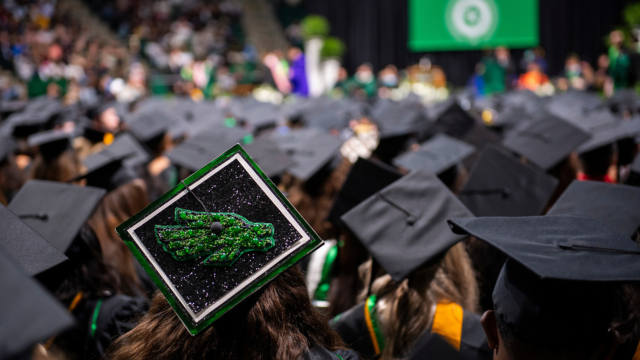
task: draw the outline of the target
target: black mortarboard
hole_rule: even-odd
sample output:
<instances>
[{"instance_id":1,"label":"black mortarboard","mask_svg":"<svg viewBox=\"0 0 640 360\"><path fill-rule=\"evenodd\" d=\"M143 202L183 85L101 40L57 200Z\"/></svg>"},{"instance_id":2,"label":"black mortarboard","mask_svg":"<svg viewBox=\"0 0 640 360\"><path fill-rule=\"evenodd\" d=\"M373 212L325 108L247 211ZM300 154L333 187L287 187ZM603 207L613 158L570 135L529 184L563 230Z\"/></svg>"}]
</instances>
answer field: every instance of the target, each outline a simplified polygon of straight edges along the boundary
<instances>
[{"instance_id":1,"label":"black mortarboard","mask_svg":"<svg viewBox=\"0 0 640 360\"><path fill-rule=\"evenodd\" d=\"M237 144L197 171L116 229L118 233L156 283L191 334L197 334L233 307L322 244L321 240L271 181L262 173L244 150Z\"/></svg>"},{"instance_id":2,"label":"black mortarboard","mask_svg":"<svg viewBox=\"0 0 640 360\"><path fill-rule=\"evenodd\" d=\"M463 139L463 141L476 147L476 149L481 149L490 144L501 147L502 137L499 133L483 125L478 125L468 132ZM463 164L467 169L471 169L477 160L478 156L480 155L480 151L477 151L463 160Z\"/></svg>"},{"instance_id":3,"label":"black mortarboard","mask_svg":"<svg viewBox=\"0 0 640 360\"><path fill-rule=\"evenodd\" d=\"M236 130L230 130L233 135L229 136L227 134L209 130L201 133L190 139L176 146L165 154L175 165L188 169L190 171L196 171L211 161L217 156L225 151L240 141L238 137L243 133Z\"/></svg>"},{"instance_id":4,"label":"black mortarboard","mask_svg":"<svg viewBox=\"0 0 640 360\"><path fill-rule=\"evenodd\" d=\"M548 215L533 217L496 217L453 219L448 221L454 233L462 235L472 235L491 244L510 257L502 269L493 293L495 311L503 322L515 329L515 337L525 341L536 341L538 346L560 346L568 340L591 341L596 336L604 336L609 328L614 315L613 299L615 292L610 286L612 282L640 281L640 246L627 237L592 218L584 215Z\"/></svg>"},{"instance_id":5,"label":"black mortarboard","mask_svg":"<svg viewBox=\"0 0 640 360\"><path fill-rule=\"evenodd\" d=\"M626 136L622 126L623 122L621 121L618 121L606 124L590 129L591 138L589 140L582 144L577 148L578 153L582 154L608 145L612 145Z\"/></svg>"},{"instance_id":6,"label":"black mortarboard","mask_svg":"<svg viewBox=\"0 0 640 360\"><path fill-rule=\"evenodd\" d=\"M341 224L340 217L360 203L392 183L403 176L395 169L381 162L371 159L358 158L352 167L344 182L340 191L337 196L329 213L328 220L337 225Z\"/></svg>"},{"instance_id":7,"label":"black mortarboard","mask_svg":"<svg viewBox=\"0 0 640 360\"><path fill-rule=\"evenodd\" d=\"M125 155L129 155L123 161L123 165L130 168L134 168L145 165L151 158L150 154L145 149L132 134L124 132L118 135L109 147L107 147L103 150L110 150L108 152ZM85 160L85 164L88 158Z\"/></svg>"},{"instance_id":8,"label":"black mortarboard","mask_svg":"<svg viewBox=\"0 0 640 360\"><path fill-rule=\"evenodd\" d=\"M509 107L500 112L494 112L486 108L482 113L483 121L485 125L494 128L510 128L516 124L528 119L530 117L527 111L521 107L516 106L512 107Z\"/></svg>"},{"instance_id":9,"label":"black mortarboard","mask_svg":"<svg viewBox=\"0 0 640 360\"><path fill-rule=\"evenodd\" d=\"M22 220L1 204L0 205L0 250L11 257L20 267L25 273L31 276L36 276L65 262L69 259L54 247L46 240L31 228Z\"/></svg>"},{"instance_id":10,"label":"black mortarboard","mask_svg":"<svg viewBox=\"0 0 640 360\"><path fill-rule=\"evenodd\" d=\"M11 100L9 101L0 101L0 113L5 114L9 114L14 112L19 111L25 108L27 104L27 101L17 100Z\"/></svg>"},{"instance_id":11,"label":"black mortarboard","mask_svg":"<svg viewBox=\"0 0 640 360\"><path fill-rule=\"evenodd\" d=\"M640 188L630 186L591 181L573 181L549 211L547 215L572 214L583 214L588 215L610 227L630 237L634 237L640 226Z\"/></svg>"},{"instance_id":12,"label":"black mortarboard","mask_svg":"<svg viewBox=\"0 0 640 360\"><path fill-rule=\"evenodd\" d=\"M419 137L422 140L427 139L432 136L439 133L443 133L456 138L461 139L476 125L474 118L468 112L463 109L455 98L450 99L429 109L428 113L431 123L426 123L420 132Z\"/></svg>"},{"instance_id":13,"label":"black mortarboard","mask_svg":"<svg viewBox=\"0 0 640 360\"><path fill-rule=\"evenodd\" d=\"M83 187L56 182L39 180L29 180L15 195L8 207L14 213L61 252L65 253L87 219L91 216L93 211L105 194L105 190L89 187Z\"/></svg>"},{"instance_id":14,"label":"black mortarboard","mask_svg":"<svg viewBox=\"0 0 640 360\"><path fill-rule=\"evenodd\" d=\"M251 143L244 146L245 150L268 177L273 178L282 175L289 168L295 164L295 162L293 158L285 153L274 141L266 138L258 138Z\"/></svg>"},{"instance_id":15,"label":"black mortarboard","mask_svg":"<svg viewBox=\"0 0 640 360\"><path fill-rule=\"evenodd\" d=\"M517 130L507 136L503 142L505 147L525 157L532 162L544 169L548 170L565 158L575 149L590 138L589 134L568 122L556 117L551 114L537 121L532 122L525 127Z\"/></svg>"},{"instance_id":16,"label":"black mortarboard","mask_svg":"<svg viewBox=\"0 0 640 360\"><path fill-rule=\"evenodd\" d=\"M10 136L6 135L0 135L0 163L8 157L16 149L17 145L16 141Z\"/></svg>"},{"instance_id":17,"label":"black mortarboard","mask_svg":"<svg viewBox=\"0 0 640 360\"><path fill-rule=\"evenodd\" d=\"M423 168L407 175L378 192L343 215L341 219L368 250L379 264L398 282L402 280L415 270L428 264L465 237L450 233L446 220L452 217L465 216L474 216L429 169Z\"/></svg>"},{"instance_id":18,"label":"black mortarboard","mask_svg":"<svg viewBox=\"0 0 640 360\"><path fill-rule=\"evenodd\" d=\"M10 360L31 359L34 346L47 340L56 334L72 326L74 322L64 307L39 284L21 271L19 267L0 249L0 295L0 318L2 318L2 326L0 326L0 358Z\"/></svg>"},{"instance_id":19,"label":"black mortarboard","mask_svg":"<svg viewBox=\"0 0 640 360\"><path fill-rule=\"evenodd\" d=\"M393 160L393 164L398 167L413 171L425 167L438 175L461 162L467 157L475 152L475 147L464 142L443 134L437 134L429 140L421 144L418 150L405 153L399 156Z\"/></svg>"},{"instance_id":20,"label":"black mortarboard","mask_svg":"<svg viewBox=\"0 0 640 360\"><path fill-rule=\"evenodd\" d=\"M270 137L285 153L293 158L296 163L287 170L291 175L303 181L307 181L333 159L342 144L341 140L329 134L316 129L295 129L283 134L277 132L273 132Z\"/></svg>"},{"instance_id":21,"label":"black mortarboard","mask_svg":"<svg viewBox=\"0 0 640 360\"><path fill-rule=\"evenodd\" d=\"M558 183L556 179L543 172L521 163L495 146L487 146L482 152L469 177L465 186L458 196L471 212L478 216L526 216L541 215L547 203Z\"/></svg>"},{"instance_id":22,"label":"black mortarboard","mask_svg":"<svg viewBox=\"0 0 640 360\"><path fill-rule=\"evenodd\" d=\"M138 139L143 142L150 141L159 137L168 132L170 127L173 125L174 121L167 113L156 110L151 110L149 111L133 113L128 121L129 128L132 134Z\"/></svg>"},{"instance_id":23,"label":"black mortarboard","mask_svg":"<svg viewBox=\"0 0 640 360\"><path fill-rule=\"evenodd\" d=\"M372 109L371 116L377 124L379 129L381 139L405 135L409 135L417 132L421 123L427 121L422 108L412 104L402 104L394 102L390 100L379 100Z\"/></svg>"},{"instance_id":24,"label":"black mortarboard","mask_svg":"<svg viewBox=\"0 0 640 360\"><path fill-rule=\"evenodd\" d=\"M619 89L606 101L606 105L615 113L620 114L627 111L633 113L639 112L640 108L640 99L638 95L634 89Z\"/></svg>"},{"instance_id":25,"label":"black mortarboard","mask_svg":"<svg viewBox=\"0 0 640 360\"><path fill-rule=\"evenodd\" d=\"M137 177L133 169L124 164L128 157L136 153L125 148L110 146L95 154L89 156L84 160L84 164L87 169L85 173L74 178L70 181L77 181L81 179L86 179L86 185L92 187L104 189L110 191L133 180Z\"/></svg>"},{"instance_id":26,"label":"black mortarboard","mask_svg":"<svg viewBox=\"0 0 640 360\"><path fill-rule=\"evenodd\" d=\"M65 150L71 149L71 142L74 136L75 135L71 132L60 130L52 130L38 133L29 136L28 141L29 146L33 147L38 146L40 154L46 159L54 159L61 155Z\"/></svg>"}]
</instances>

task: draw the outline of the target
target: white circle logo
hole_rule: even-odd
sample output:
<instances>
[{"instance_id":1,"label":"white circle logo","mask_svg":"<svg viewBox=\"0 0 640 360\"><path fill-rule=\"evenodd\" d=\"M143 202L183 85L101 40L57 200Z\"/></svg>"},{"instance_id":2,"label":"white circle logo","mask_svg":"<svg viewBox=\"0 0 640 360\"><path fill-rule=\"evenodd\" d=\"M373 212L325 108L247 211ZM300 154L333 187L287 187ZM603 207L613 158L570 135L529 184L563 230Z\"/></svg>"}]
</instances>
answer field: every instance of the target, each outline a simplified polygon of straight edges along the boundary
<instances>
[{"instance_id":1,"label":"white circle logo","mask_svg":"<svg viewBox=\"0 0 640 360\"><path fill-rule=\"evenodd\" d=\"M493 0L451 0L447 6L446 17L446 23L449 31L454 37L460 41L475 43L492 36L498 24L498 10Z\"/></svg>"}]
</instances>

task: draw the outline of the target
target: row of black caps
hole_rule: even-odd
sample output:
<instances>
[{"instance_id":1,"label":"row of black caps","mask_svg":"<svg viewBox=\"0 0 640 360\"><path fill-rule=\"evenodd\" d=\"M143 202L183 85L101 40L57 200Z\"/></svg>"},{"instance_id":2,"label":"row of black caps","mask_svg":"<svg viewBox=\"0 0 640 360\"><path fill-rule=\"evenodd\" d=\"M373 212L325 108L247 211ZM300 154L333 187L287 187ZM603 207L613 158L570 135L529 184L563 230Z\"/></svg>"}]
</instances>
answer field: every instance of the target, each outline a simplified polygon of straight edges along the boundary
<instances>
[{"instance_id":1,"label":"row of black caps","mask_svg":"<svg viewBox=\"0 0 640 360\"><path fill-rule=\"evenodd\" d=\"M331 104L348 104L343 108L335 105L339 112L345 112L344 119L355 117L354 109L378 117L382 141L401 138L404 147L425 138L418 151L404 154L394 159L393 164L413 172L402 179L397 169L381 163L361 159L356 162L331 211L330 219L350 228L394 278L401 279L417 267L425 264L462 238L449 233L445 221L450 218L475 216L524 216L540 214L557 182L538 167L521 163L502 147L485 143L499 143L500 136L474 120L468 99L460 97L428 110L413 102L398 103L381 101L372 106L347 100L338 101L327 99L301 101L279 109L281 117L272 121L278 125L287 110L290 118L297 118L308 128L265 131L250 144L258 149L250 153L265 170L270 164L281 166L275 173L286 170L305 181L334 157L341 143L339 139L305 121L305 110L314 113L331 112ZM167 154L177 164L195 171L235 143L260 132L262 125L229 126L237 121L213 104L184 101L151 100L132 113L121 112L123 118L130 126L130 132L118 135L113 144L101 152L84 159L89 171L85 176L89 180L92 173L99 174L91 185L110 190L119 184L131 178L125 175L104 177L98 170L109 166L116 173L146 164L150 157L144 143L161 134L178 129L194 131L191 137ZM3 208L3 227L3 251L11 255L29 275L35 275L64 261L63 254L105 191L91 187L81 188L70 185L30 180L11 202L10 209L21 216L22 220L15 221L15 216ZM631 237L640 222L633 207L640 202L637 189L624 186L585 182L573 184L550 213L582 212L596 217ZM474 156L476 160L466 187L456 199L437 177L437 173ZM39 139L73 138L68 134L37 133L30 138L31 145L49 144ZM15 111L4 120L2 128L21 126L18 120L31 117ZM37 256L53 252L51 248L34 252L26 250L44 246L40 234L51 242L60 256ZM190 163L178 154L186 149L192 152L192 158L199 154L199 164ZM405 234L400 244L389 245L379 239L393 239L400 233ZM239 98L239 109L252 106L253 100ZM46 227L39 226L43 217L54 219L45 223L67 225ZM510 97L526 97L525 93L506 95L502 101L507 104ZM397 114L402 114L399 129L391 119ZM183 118L167 116L177 110L184 114ZM274 110L274 105L253 104L258 107ZM542 120L533 116L525 121L535 124ZM37 234L25 227L25 223L39 230ZM575 222L588 221L580 218L559 221ZM553 118L563 126L570 121ZM427 245L423 239L439 239ZM52 323L63 323L62 319L52 319ZM39 109L55 107L39 105ZM371 227L372 219L379 225ZM226 141L230 144L215 148ZM202 117L192 115L202 111ZM424 207L425 201L434 206ZM483 147L479 155L474 152Z\"/></svg>"}]
</instances>

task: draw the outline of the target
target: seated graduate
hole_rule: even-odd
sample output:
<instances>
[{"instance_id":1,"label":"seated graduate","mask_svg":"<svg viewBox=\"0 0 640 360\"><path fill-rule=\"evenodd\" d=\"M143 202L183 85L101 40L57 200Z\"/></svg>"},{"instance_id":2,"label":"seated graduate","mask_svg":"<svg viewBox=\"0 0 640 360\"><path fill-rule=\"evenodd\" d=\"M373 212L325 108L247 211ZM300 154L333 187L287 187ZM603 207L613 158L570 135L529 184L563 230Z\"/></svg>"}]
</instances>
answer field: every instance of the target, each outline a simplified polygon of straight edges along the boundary
<instances>
[{"instance_id":1,"label":"seated graduate","mask_svg":"<svg viewBox=\"0 0 640 360\"><path fill-rule=\"evenodd\" d=\"M236 145L118 227L117 231L151 276L161 292L154 296L149 313L143 317L136 328L113 344L108 355L111 360L128 359L150 360L159 358L176 359L311 359L354 360L359 358L356 353L347 349L337 333L331 329L324 316L313 307L298 261L323 243L275 186L240 147Z\"/></svg>"},{"instance_id":2,"label":"seated graduate","mask_svg":"<svg viewBox=\"0 0 640 360\"><path fill-rule=\"evenodd\" d=\"M462 359L487 359L492 356L481 328L479 315L472 313L477 308L478 290L470 260L461 241L465 237L451 234L445 220L452 216L472 216L469 211L434 174L426 168L414 171L375 194L342 216L342 221L372 254L373 260L363 267L367 293L366 300L333 320L333 325L348 345L365 357L371 359L398 359L412 355L417 358L434 358L439 352L430 346L432 337L441 336L455 349Z\"/></svg>"},{"instance_id":3,"label":"seated graduate","mask_svg":"<svg viewBox=\"0 0 640 360\"><path fill-rule=\"evenodd\" d=\"M495 311L487 311L482 318L482 323L495 359L613 359L620 340L618 333L611 326L621 299L618 292L621 282L640 281L640 247L625 236L586 215L548 215L543 217L497 217L453 219L449 223L455 233L471 235L490 243L506 253L509 257L502 270L493 293Z\"/></svg>"},{"instance_id":4,"label":"seated graduate","mask_svg":"<svg viewBox=\"0 0 640 360\"><path fill-rule=\"evenodd\" d=\"M105 190L91 187L82 187L54 182L37 180L30 180L21 189L7 207L59 251L68 257L69 261L61 266L56 266L38 277L44 284L68 310L75 320L75 325L48 342L47 347L54 352L61 352L65 357L82 359L102 357L109 343L135 326L135 319L147 311L148 303L144 298L123 295L123 291L118 273L114 268L104 262L100 244L87 222L96 207L105 194Z\"/></svg>"},{"instance_id":5,"label":"seated graduate","mask_svg":"<svg viewBox=\"0 0 640 360\"><path fill-rule=\"evenodd\" d=\"M81 169L81 164L78 156L72 146L72 141L74 136L73 132L61 130L51 130L31 135L28 139L28 144L32 147L38 147L38 152L33 161L31 169L30 178L53 181L64 182L79 174Z\"/></svg>"}]
</instances>

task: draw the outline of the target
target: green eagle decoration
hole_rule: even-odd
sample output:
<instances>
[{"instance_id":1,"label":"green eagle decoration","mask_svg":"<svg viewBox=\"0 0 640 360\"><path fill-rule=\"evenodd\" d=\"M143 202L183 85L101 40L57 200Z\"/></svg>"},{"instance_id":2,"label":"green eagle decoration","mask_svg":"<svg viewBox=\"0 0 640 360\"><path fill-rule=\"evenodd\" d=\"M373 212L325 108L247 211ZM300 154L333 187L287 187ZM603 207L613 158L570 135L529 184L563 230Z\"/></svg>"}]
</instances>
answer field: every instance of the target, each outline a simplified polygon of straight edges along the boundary
<instances>
[{"instance_id":1,"label":"green eagle decoration","mask_svg":"<svg viewBox=\"0 0 640 360\"><path fill-rule=\"evenodd\" d=\"M216 213L198 212L184 209L176 208L175 213L175 221L180 225L155 225L155 233L157 240L163 247L164 251L170 253L174 259L181 261L190 260L202 255L211 254L203 261L203 265L220 266L230 266L246 252L253 251L266 251L272 248L275 244L273 224L268 223L253 223L236 213Z\"/></svg>"}]
</instances>

